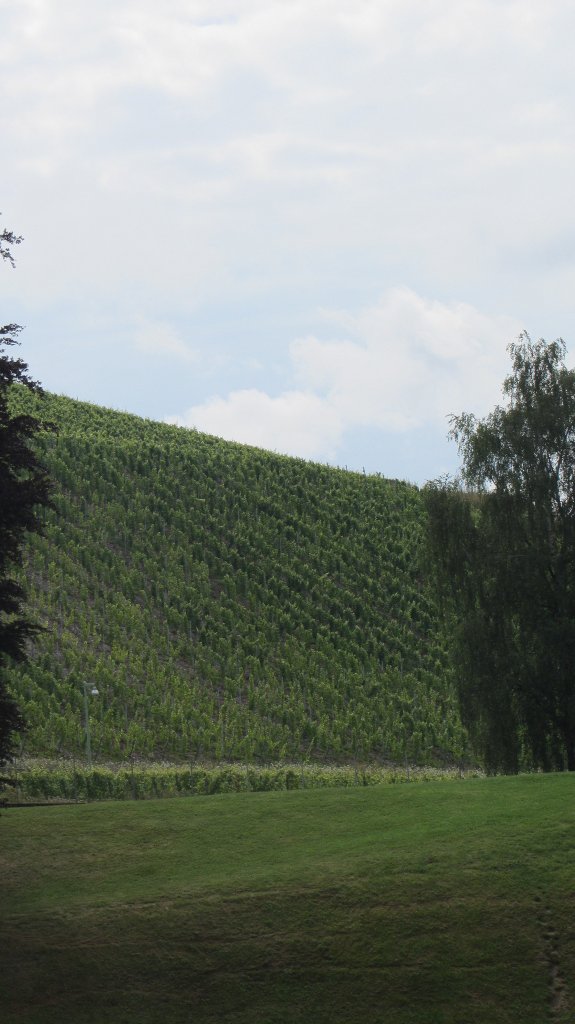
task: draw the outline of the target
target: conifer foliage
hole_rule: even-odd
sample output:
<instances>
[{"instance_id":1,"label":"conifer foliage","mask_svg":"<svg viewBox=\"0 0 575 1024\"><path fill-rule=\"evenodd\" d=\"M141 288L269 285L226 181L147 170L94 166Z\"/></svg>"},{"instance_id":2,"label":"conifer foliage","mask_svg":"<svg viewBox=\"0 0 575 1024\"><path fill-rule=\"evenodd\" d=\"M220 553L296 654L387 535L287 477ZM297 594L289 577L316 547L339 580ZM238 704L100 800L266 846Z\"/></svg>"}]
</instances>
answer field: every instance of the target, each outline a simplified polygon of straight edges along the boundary
<instances>
[{"instance_id":1,"label":"conifer foliage","mask_svg":"<svg viewBox=\"0 0 575 1024\"><path fill-rule=\"evenodd\" d=\"M462 715L490 768L514 771L526 763L537 768L575 770L575 688L573 670L575 658L575 372L564 365L565 344L561 341L533 343L525 333L510 348L512 371L502 386L507 402L481 421L468 414L453 418L451 436L457 441L463 460L463 482L445 481L428 486L427 495L431 539L443 592L449 596L455 616L457 674Z\"/></svg>"},{"instance_id":2,"label":"conifer foliage","mask_svg":"<svg viewBox=\"0 0 575 1024\"><path fill-rule=\"evenodd\" d=\"M23 611L24 590L20 582L14 578L14 568L19 563L26 534L39 529L41 508L49 503L49 484L47 475L32 447L32 442L42 425L35 416L27 414L12 414L9 404L10 391L16 383L37 394L42 393L39 384L31 379L25 362L8 354L7 348L18 344L19 325L8 324L0 327L0 765L11 758L14 734L24 726L19 708L7 688L7 661L24 659L26 642L37 630ZM22 238L5 229L0 235L0 257L14 267L12 249Z\"/></svg>"}]
</instances>

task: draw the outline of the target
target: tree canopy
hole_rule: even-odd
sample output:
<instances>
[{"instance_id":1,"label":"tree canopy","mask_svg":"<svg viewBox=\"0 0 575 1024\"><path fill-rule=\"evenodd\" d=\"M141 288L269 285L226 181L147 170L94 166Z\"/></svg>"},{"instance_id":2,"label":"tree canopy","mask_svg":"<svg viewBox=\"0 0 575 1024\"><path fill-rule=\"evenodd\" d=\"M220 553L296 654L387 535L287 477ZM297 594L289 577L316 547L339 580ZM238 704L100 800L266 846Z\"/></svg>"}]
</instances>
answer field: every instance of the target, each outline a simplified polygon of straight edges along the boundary
<instances>
[{"instance_id":1,"label":"tree canopy","mask_svg":"<svg viewBox=\"0 0 575 1024\"><path fill-rule=\"evenodd\" d=\"M575 770L575 491L575 372L564 365L566 350L563 340L532 342L526 333L509 347L513 369L502 385L506 402L481 421L468 413L452 417L450 436L457 442L463 463L460 479L435 481L425 488L432 556L447 612L453 623L453 646L462 716L489 768L514 771L523 766Z\"/></svg>"},{"instance_id":2,"label":"tree canopy","mask_svg":"<svg viewBox=\"0 0 575 1024\"><path fill-rule=\"evenodd\" d=\"M12 414L9 403L10 390L16 384L41 395L41 386L30 378L26 362L8 354L7 348L18 344L19 325L8 324L0 327L0 765L11 758L15 733L23 727L22 717L15 701L7 689L5 668L9 659L24 659L26 651L26 641L38 630L23 611L24 590L13 574L20 560L22 547L26 534L41 529L40 509L49 503L49 482L48 477L33 448L33 439L43 424L34 416ZM20 243L22 238L5 229L0 235L0 258L14 266L12 247Z\"/></svg>"}]
</instances>

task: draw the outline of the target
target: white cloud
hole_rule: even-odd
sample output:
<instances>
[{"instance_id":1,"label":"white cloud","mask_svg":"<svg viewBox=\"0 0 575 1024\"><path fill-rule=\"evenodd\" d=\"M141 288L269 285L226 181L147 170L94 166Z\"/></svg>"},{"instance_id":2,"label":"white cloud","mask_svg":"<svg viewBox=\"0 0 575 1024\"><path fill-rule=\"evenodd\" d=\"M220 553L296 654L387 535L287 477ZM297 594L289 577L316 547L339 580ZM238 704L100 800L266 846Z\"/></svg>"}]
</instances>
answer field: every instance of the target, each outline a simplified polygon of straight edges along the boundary
<instances>
[{"instance_id":1,"label":"white cloud","mask_svg":"<svg viewBox=\"0 0 575 1024\"><path fill-rule=\"evenodd\" d=\"M196 364L199 360L199 353L187 345L175 330L169 324L157 322L147 322L142 320L134 333L133 339L135 348L141 352L152 355L172 356Z\"/></svg>"},{"instance_id":2,"label":"white cloud","mask_svg":"<svg viewBox=\"0 0 575 1024\"><path fill-rule=\"evenodd\" d=\"M245 389L231 392L227 398L214 397L203 403L192 407L182 416L168 417L168 422L199 429L203 432L266 449L310 459L334 457L342 429L342 423L338 412L316 395L301 391L288 391L275 398L257 389Z\"/></svg>"},{"instance_id":3,"label":"white cloud","mask_svg":"<svg viewBox=\"0 0 575 1024\"><path fill-rule=\"evenodd\" d=\"M18 272L3 276L4 297L22 324L36 318L39 348L43 327L78 354L73 371L64 353L51 362L74 393L81 389L83 352L93 309L117 327L126 363L138 359L138 375L124 374L122 407L153 415L193 402L197 425L285 450L338 456L351 432L378 451L383 430L402 443L417 426L444 432L446 414L464 408L484 412L496 399L506 364L504 345L524 325L536 335L573 337L575 112L572 58L575 6L566 0L230 0L0 0L0 133L9 159L3 167L2 211L7 224L27 239L18 254ZM194 398L185 397L190 374L171 374L159 386L153 352L163 353L169 366L197 359L186 338L193 339L202 372L194 372ZM110 376L104 361L89 397L110 405ZM333 313L320 324L314 310L338 305L362 313ZM221 396L207 401L206 381L218 370ZM513 321L484 315L479 310L509 311ZM396 287L374 302L382 282Z\"/></svg>"},{"instance_id":4,"label":"white cloud","mask_svg":"<svg viewBox=\"0 0 575 1024\"><path fill-rule=\"evenodd\" d=\"M297 388L273 397L258 389L234 390L227 398L217 397L192 407L184 416L170 419L218 436L295 455L337 461L337 447L348 429L367 427L394 433L446 424L447 415L465 410L483 415L499 398L501 383L507 369L506 345L518 335L522 325L508 317L485 315L468 304L427 301L406 288L387 291L379 304L353 315L342 312L325 313L325 319L337 324L348 337L325 341L313 336L295 340L289 349Z\"/></svg>"},{"instance_id":5,"label":"white cloud","mask_svg":"<svg viewBox=\"0 0 575 1024\"><path fill-rule=\"evenodd\" d=\"M22 209L56 256L35 269L37 286L52 295L69 295L70 281L80 277L121 293L127 275L147 289L181 294L190 280L196 296L212 296L241 277L246 260L256 264L262 288L300 287L297 271L307 261L306 278L320 278L325 253L337 252L349 275L362 254L380 264L390 254L400 270L391 280L409 281L432 295L434 286L461 288L462 280L490 280L490 267L574 222L570 200L575 161L572 67L569 45L575 16L568 0L312 0L168 0L160 5L150 0L4 0L0 14L0 131L13 168L12 196L21 193ZM145 236L158 236L164 247L161 263Z\"/></svg>"},{"instance_id":6,"label":"white cloud","mask_svg":"<svg viewBox=\"0 0 575 1024\"><path fill-rule=\"evenodd\" d=\"M354 316L339 312L326 314L326 318L341 327L357 340L320 340L314 337L295 341L290 348L297 382L302 386L321 389L331 404L340 411L347 423L399 430L441 421L449 413L461 411L462 405L481 413L496 399L506 364L506 346L524 326L511 317L489 317L466 303L443 303L424 299L408 288L388 290L379 304Z\"/></svg>"}]
</instances>

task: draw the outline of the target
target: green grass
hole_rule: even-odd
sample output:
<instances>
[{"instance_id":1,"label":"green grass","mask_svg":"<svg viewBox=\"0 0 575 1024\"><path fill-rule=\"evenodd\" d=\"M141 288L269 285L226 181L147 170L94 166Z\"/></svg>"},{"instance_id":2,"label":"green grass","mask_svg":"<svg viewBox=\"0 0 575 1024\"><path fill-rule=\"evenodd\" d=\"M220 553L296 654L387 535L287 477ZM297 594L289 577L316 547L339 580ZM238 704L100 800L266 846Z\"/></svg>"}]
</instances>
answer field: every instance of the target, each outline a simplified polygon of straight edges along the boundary
<instances>
[{"instance_id":1,"label":"green grass","mask_svg":"<svg viewBox=\"0 0 575 1024\"><path fill-rule=\"evenodd\" d=\"M531 776L405 786L241 794L139 803L104 803L64 807L9 809L0 819L3 991L0 1015L4 1024L98 1024L195 1022L355 1024L531 1024L573 1021L575 984L575 780L568 776Z\"/></svg>"}]
</instances>

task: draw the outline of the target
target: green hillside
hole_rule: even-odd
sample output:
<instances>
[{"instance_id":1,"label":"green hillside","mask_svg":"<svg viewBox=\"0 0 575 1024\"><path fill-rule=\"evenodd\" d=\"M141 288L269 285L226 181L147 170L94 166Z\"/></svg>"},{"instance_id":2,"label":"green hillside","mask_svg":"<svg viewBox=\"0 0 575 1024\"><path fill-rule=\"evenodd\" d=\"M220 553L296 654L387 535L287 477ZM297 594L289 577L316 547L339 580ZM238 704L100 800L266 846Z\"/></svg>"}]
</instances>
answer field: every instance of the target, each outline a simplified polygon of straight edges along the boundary
<instances>
[{"instance_id":1,"label":"green hillside","mask_svg":"<svg viewBox=\"0 0 575 1024\"><path fill-rule=\"evenodd\" d=\"M90 702L94 756L119 760L130 756L228 760L260 758L403 759L425 762L463 755L465 742L449 673L446 645L422 566L422 504L416 487L277 455L67 399L47 396L41 413L58 424L58 433L45 435L41 447L56 484L53 511L47 515L45 535L31 540L26 559L31 613L47 630L36 642L30 663L13 671L10 681L29 725L24 752L55 755L82 751L82 682L97 686L101 694ZM26 394L15 393L14 404L31 402Z\"/></svg>"},{"instance_id":2,"label":"green hillside","mask_svg":"<svg viewBox=\"0 0 575 1024\"><path fill-rule=\"evenodd\" d=\"M10 809L3 814L0 900L3 910L3 988L0 1006L3 1024L128 1024L324 1024L571 1024L575 1010L575 950L574 779L566 774L356 789L231 795L142 803L102 803L72 807Z\"/></svg>"}]
</instances>

